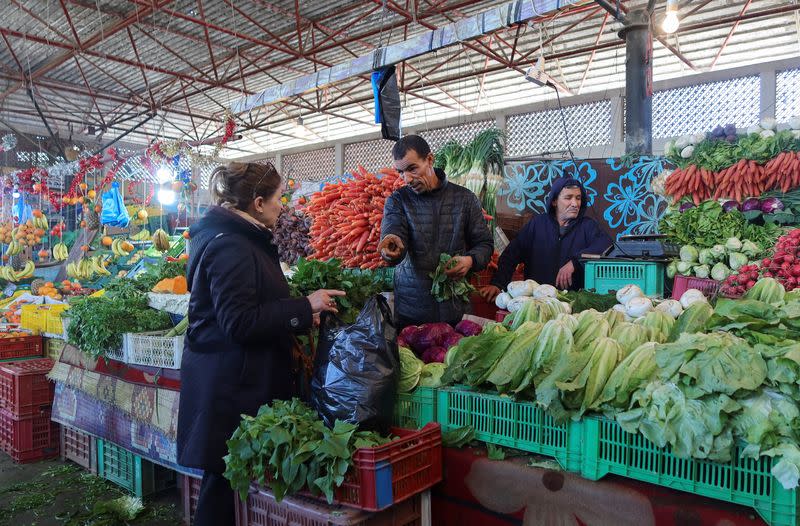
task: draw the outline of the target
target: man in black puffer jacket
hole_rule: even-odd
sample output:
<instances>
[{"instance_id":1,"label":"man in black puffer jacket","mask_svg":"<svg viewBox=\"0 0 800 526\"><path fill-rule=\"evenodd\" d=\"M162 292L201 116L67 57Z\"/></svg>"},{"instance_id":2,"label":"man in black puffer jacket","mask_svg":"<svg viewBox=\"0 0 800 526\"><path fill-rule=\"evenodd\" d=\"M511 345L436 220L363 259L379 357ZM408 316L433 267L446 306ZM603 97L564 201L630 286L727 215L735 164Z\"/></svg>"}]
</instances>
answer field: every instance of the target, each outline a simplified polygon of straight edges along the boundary
<instances>
[{"instance_id":1,"label":"man in black puffer jacket","mask_svg":"<svg viewBox=\"0 0 800 526\"><path fill-rule=\"evenodd\" d=\"M458 300L439 303L431 295L432 281L430 275L438 267L440 255L444 253L456 256L456 263L447 273L453 279L463 278L469 271L478 272L486 267L493 251L493 240L477 196L466 188L448 182L443 171L434 167L434 157L427 142L419 136L411 135L398 140L392 150L395 167L408 185L393 193L386 201L379 250L384 260L397 265L394 276L396 318L400 327L431 322L445 322L454 324L460 321L468 306Z\"/></svg>"}]
</instances>

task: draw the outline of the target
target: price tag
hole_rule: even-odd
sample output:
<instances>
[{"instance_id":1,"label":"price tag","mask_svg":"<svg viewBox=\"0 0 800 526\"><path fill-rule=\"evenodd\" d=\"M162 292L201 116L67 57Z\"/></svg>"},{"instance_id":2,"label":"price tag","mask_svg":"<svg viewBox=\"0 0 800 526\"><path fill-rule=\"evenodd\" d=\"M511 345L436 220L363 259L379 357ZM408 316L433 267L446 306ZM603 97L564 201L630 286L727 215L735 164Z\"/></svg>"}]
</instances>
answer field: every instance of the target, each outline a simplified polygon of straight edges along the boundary
<instances>
[{"instance_id":1,"label":"price tag","mask_svg":"<svg viewBox=\"0 0 800 526\"><path fill-rule=\"evenodd\" d=\"M4 288L3 293L3 295L8 297L12 296L15 292L18 286L12 283L10 283Z\"/></svg>"}]
</instances>

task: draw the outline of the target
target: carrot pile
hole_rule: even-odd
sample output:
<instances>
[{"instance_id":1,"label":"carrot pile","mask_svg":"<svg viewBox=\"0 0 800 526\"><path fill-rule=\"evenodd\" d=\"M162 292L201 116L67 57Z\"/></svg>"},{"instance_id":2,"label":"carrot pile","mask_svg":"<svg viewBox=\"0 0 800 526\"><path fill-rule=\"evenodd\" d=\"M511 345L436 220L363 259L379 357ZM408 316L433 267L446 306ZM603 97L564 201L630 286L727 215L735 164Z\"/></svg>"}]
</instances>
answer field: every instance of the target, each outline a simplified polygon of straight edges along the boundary
<instances>
[{"instance_id":1,"label":"carrot pile","mask_svg":"<svg viewBox=\"0 0 800 526\"><path fill-rule=\"evenodd\" d=\"M704 200L713 199L728 198L740 202L747 197L760 197L765 191L779 189L784 193L793 188L800 186L800 153L786 151L781 153L762 166L751 160L742 159L737 163L717 173L691 164L684 169L677 169L668 177L665 189L676 203L688 195L697 206Z\"/></svg>"},{"instance_id":2,"label":"carrot pile","mask_svg":"<svg viewBox=\"0 0 800 526\"><path fill-rule=\"evenodd\" d=\"M313 224L310 230L311 244L315 252L310 258L323 261L335 258L341 260L343 265L348 268L375 269L385 264L376 250L379 240L385 200L395 190L405 184L403 180L394 169L380 169L381 178L366 171L363 167L359 167L350 181L327 185L319 192L314 194L305 209L306 213L312 217Z\"/></svg>"}]
</instances>

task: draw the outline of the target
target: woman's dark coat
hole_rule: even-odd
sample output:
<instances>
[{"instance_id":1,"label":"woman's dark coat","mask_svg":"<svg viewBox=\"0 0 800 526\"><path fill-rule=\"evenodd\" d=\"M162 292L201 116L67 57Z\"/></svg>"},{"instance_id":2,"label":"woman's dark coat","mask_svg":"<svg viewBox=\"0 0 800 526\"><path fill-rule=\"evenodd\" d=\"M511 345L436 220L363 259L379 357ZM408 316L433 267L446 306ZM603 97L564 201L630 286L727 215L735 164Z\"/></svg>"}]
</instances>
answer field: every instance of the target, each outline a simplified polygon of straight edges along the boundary
<instances>
[{"instance_id":1,"label":"woman's dark coat","mask_svg":"<svg viewBox=\"0 0 800 526\"><path fill-rule=\"evenodd\" d=\"M178 460L180 465L222 473L224 469L223 457L227 452L226 442L239 424L241 413L255 415L260 406L274 399L286 399L292 396L291 375L293 332L312 326L312 311L307 298L289 299L289 288L280 267L277 249L268 230L258 228L230 210L214 206L191 230L191 251L187 275L190 289L189 322L181 368L181 391L177 438Z\"/></svg>"}]
</instances>

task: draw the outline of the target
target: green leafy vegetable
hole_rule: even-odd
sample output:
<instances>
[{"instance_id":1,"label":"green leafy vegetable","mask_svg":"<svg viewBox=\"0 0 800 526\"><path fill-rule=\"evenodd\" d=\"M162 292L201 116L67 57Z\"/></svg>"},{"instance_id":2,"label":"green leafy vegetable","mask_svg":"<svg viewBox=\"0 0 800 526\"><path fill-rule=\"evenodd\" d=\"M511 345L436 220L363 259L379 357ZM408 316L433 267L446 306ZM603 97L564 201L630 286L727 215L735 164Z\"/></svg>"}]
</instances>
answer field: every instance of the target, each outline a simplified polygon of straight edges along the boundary
<instances>
[{"instance_id":1,"label":"green leafy vegetable","mask_svg":"<svg viewBox=\"0 0 800 526\"><path fill-rule=\"evenodd\" d=\"M255 417L243 415L241 423L227 443L229 454L225 456L226 470L224 475L242 498L246 497L251 480L270 486L279 502L286 496L307 488L315 495L323 494L329 503L333 502L335 488L341 486L352 463L352 456L356 449L374 447L385 444L391 440L370 432L357 431L356 425L337 421L332 429L327 428L312 409L297 399L263 405Z\"/></svg>"},{"instance_id":2,"label":"green leafy vegetable","mask_svg":"<svg viewBox=\"0 0 800 526\"><path fill-rule=\"evenodd\" d=\"M441 254L439 264L433 273L429 274L433 281L431 293L438 302L453 301L459 301L463 303L469 303L471 293L475 290L466 277L459 279L452 279L446 275L446 271L450 269L455 263L455 257L447 254Z\"/></svg>"},{"instance_id":3,"label":"green leafy vegetable","mask_svg":"<svg viewBox=\"0 0 800 526\"><path fill-rule=\"evenodd\" d=\"M146 296L141 292L137 295L118 292L98 297L85 297L72 299L69 314L70 323L67 329L68 342L93 357L103 357L107 352L121 348L123 334L157 331L171 328L172 324L168 314L149 308Z\"/></svg>"},{"instance_id":4,"label":"green leafy vegetable","mask_svg":"<svg viewBox=\"0 0 800 526\"><path fill-rule=\"evenodd\" d=\"M363 271L352 269L344 269L339 260L333 259L326 261L308 260L301 258L290 281L291 295L297 297L307 296L316 290L325 289L343 290L347 295L336 299L339 309L339 317L347 323L352 323L360 310L372 296L378 293L391 290L391 278L380 272Z\"/></svg>"},{"instance_id":5,"label":"green leafy vegetable","mask_svg":"<svg viewBox=\"0 0 800 526\"><path fill-rule=\"evenodd\" d=\"M471 426L465 426L463 427L455 428L443 433L442 434L442 445L445 447L456 448L460 448L469 443L475 439L475 429Z\"/></svg>"}]
</instances>

